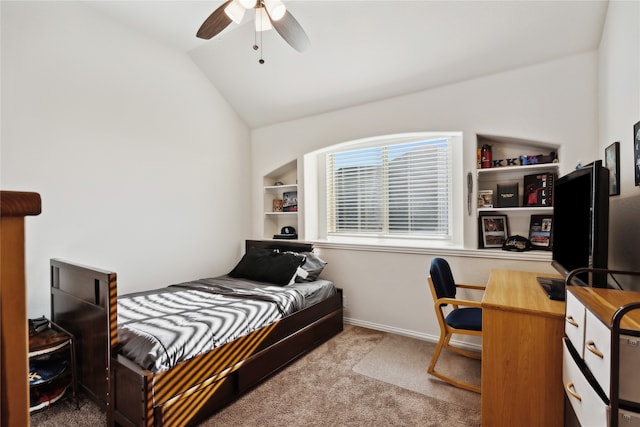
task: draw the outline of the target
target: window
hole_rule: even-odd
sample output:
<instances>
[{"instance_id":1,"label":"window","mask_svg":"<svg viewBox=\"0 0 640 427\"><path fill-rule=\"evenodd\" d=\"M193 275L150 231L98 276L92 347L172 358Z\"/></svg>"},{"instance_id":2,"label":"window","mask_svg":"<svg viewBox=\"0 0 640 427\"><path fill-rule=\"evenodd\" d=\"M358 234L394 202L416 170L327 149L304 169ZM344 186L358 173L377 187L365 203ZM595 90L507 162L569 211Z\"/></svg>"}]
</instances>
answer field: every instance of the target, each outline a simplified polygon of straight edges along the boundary
<instances>
[{"instance_id":1,"label":"window","mask_svg":"<svg viewBox=\"0 0 640 427\"><path fill-rule=\"evenodd\" d=\"M326 152L326 236L351 236L385 238L451 239L452 135L437 136L425 134L409 135L377 138L357 147L347 144Z\"/></svg>"}]
</instances>

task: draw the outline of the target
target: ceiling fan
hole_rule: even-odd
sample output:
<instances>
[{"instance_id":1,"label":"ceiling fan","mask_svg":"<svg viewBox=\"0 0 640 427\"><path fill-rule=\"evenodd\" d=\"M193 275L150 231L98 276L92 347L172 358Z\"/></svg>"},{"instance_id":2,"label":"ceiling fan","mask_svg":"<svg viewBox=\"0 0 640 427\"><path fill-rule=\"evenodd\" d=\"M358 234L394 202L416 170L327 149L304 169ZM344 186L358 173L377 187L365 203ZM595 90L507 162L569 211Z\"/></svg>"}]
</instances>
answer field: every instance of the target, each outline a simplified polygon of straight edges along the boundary
<instances>
[{"instance_id":1,"label":"ceiling fan","mask_svg":"<svg viewBox=\"0 0 640 427\"><path fill-rule=\"evenodd\" d=\"M299 23L289 12L280 0L228 0L215 10L203 23L196 34L198 38L211 39L225 29L231 22L240 23L246 11L255 9L255 27L256 33L274 28L283 39L292 47L301 53L311 45L309 39ZM259 49L258 44L253 45L254 50ZM261 58L259 63L265 63Z\"/></svg>"}]
</instances>

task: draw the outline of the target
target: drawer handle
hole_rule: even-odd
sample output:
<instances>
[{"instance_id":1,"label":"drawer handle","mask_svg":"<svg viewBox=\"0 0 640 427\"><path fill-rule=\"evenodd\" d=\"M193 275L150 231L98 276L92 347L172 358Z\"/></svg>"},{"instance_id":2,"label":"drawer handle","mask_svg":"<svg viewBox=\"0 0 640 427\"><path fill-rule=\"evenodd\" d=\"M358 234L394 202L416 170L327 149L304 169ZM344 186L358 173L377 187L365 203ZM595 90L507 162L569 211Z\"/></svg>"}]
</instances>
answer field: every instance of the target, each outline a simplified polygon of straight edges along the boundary
<instances>
[{"instance_id":1,"label":"drawer handle","mask_svg":"<svg viewBox=\"0 0 640 427\"><path fill-rule=\"evenodd\" d=\"M567 323L575 327L579 327L579 325L574 319L572 316L567 316L566 319Z\"/></svg>"},{"instance_id":2,"label":"drawer handle","mask_svg":"<svg viewBox=\"0 0 640 427\"><path fill-rule=\"evenodd\" d=\"M604 358L604 354L600 351L599 351L595 345L594 341L590 340L586 342L586 346L589 351L595 355L602 359Z\"/></svg>"},{"instance_id":3,"label":"drawer handle","mask_svg":"<svg viewBox=\"0 0 640 427\"><path fill-rule=\"evenodd\" d=\"M566 390L570 395L574 397L581 402L582 398L575 390L574 384L573 382L569 382L566 386Z\"/></svg>"}]
</instances>

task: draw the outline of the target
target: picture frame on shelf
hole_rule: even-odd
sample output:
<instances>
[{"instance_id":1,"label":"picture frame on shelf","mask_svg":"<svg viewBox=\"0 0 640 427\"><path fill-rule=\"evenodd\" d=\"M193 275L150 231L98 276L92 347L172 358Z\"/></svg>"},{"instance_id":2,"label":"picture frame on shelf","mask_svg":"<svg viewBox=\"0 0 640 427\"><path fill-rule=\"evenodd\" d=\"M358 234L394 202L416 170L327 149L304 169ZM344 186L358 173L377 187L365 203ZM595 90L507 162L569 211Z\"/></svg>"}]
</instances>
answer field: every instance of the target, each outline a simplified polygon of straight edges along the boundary
<instances>
[{"instance_id":1,"label":"picture frame on shelf","mask_svg":"<svg viewBox=\"0 0 640 427\"><path fill-rule=\"evenodd\" d=\"M507 215L479 215L480 245L481 248L501 248L508 235L508 230Z\"/></svg>"},{"instance_id":2,"label":"picture frame on shelf","mask_svg":"<svg viewBox=\"0 0 640 427\"><path fill-rule=\"evenodd\" d=\"M283 192L283 212L298 212L297 191L291 191L289 192Z\"/></svg>"},{"instance_id":3,"label":"picture frame on shelf","mask_svg":"<svg viewBox=\"0 0 640 427\"><path fill-rule=\"evenodd\" d=\"M529 233L529 239L531 243L531 248L533 249L552 250L552 236L553 216L552 214L544 215L531 215Z\"/></svg>"},{"instance_id":4,"label":"picture frame on shelf","mask_svg":"<svg viewBox=\"0 0 640 427\"><path fill-rule=\"evenodd\" d=\"M611 196L620 194L620 167L619 163L620 151L620 142L615 142L605 148L605 165L609 170L610 179L609 180L609 195Z\"/></svg>"},{"instance_id":5,"label":"picture frame on shelf","mask_svg":"<svg viewBox=\"0 0 640 427\"><path fill-rule=\"evenodd\" d=\"M478 208L493 208L493 190L478 190Z\"/></svg>"},{"instance_id":6,"label":"picture frame on shelf","mask_svg":"<svg viewBox=\"0 0 640 427\"><path fill-rule=\"evenodd\" d=\"M640 121L634 125L634 168L635 182L635 186L640 186Z\"/></svg>"}]
</instances>

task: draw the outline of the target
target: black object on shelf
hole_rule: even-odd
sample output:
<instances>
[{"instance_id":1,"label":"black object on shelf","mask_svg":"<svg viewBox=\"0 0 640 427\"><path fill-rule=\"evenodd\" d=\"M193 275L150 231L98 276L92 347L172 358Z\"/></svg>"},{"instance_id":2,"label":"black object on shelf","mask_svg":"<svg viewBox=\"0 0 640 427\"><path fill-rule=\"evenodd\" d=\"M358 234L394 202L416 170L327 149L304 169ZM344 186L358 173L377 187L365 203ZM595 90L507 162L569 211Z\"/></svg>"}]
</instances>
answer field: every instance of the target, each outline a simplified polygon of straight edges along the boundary
<instances>
[{"instance_id":1,"label":"black object on shelf","mask_svg":"<svg viewBox=\"0 0 640 427\"><path fill-rule=\"evenodd\" d=\"M519 198L518 194L519 184L518 182L513 183L497 184L497 207L501 208L514 207L519 207Z\"/></svg>"}]
</instances>

